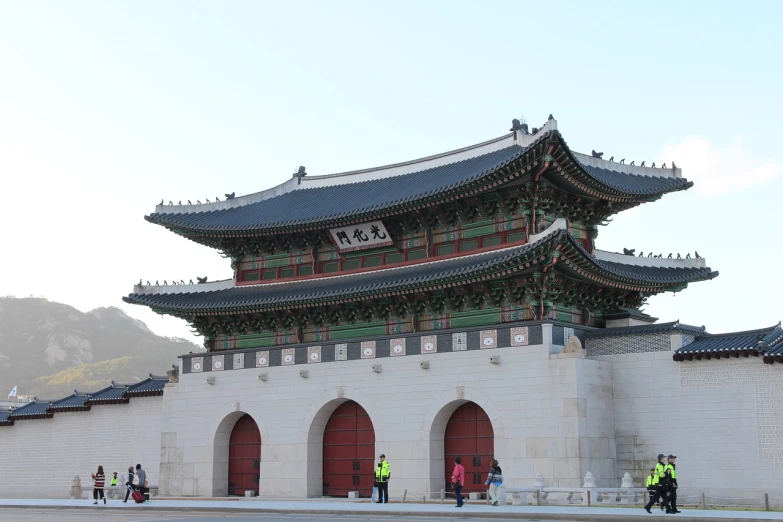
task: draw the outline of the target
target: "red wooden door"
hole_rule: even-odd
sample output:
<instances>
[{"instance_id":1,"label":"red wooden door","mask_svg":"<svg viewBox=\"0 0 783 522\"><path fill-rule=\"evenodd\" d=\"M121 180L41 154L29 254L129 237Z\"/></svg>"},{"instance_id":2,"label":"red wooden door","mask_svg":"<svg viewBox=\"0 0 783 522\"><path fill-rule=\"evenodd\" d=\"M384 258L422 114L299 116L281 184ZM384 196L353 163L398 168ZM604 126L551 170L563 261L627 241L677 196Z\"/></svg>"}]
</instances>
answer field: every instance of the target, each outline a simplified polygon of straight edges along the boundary
<instances>
[{"instance_id":1,"label":"red wooden door","mask_svg":"<svg viewBox=\"0 0 783 522\"><path fill-rule=\"evenodd\" d=\"M246 490L252 490L259 493L260 456L261 452L261 439L260 432L256 423L250 415L245 414L235 424L230 437L229 446L229 453L228 494L244 496Z\"/></svg>"},{"instance_id":2,"label":"red wooden door","mask_svg":"<svg viewBox=\"0 0 783 522\"><path fill-rule=\"evenodd\" d=\"M461 457L462 464L465 469L465 483L463 487L463 492L486 491L484 483L492 461L494 452L494 432L490 421L484 410L474 403L470 402L459 407L452 415L447 424L444 440L444 453L446 478L447 486L450 487L455 457Z\"/></svg>"},{"instance_id":3,"label":"red wooden door","mask_svg":"<svg viewBox=\"0 0 783 522\"><path fill-rule=\"evenodd\" d=\"M349 401L340 405L332 414L325 428L323 443L323 496L347 496L349 491L358 491L361 496L369 497L372 491L375 456L375 436L372 422L365 410L357 402Z\"/></svg>"}]
</instances>

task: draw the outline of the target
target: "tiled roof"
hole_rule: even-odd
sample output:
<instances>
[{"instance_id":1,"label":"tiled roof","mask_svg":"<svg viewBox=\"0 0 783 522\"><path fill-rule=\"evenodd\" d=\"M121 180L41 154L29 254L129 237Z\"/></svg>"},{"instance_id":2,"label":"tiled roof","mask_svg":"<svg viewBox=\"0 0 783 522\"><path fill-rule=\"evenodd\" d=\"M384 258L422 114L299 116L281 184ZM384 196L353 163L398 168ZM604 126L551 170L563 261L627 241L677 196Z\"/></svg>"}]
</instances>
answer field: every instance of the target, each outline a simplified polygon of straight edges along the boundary
<instances>
[{"instance_id":1,"label":"tiled roof","mask_svg":"<svg viewBox=\"0 0 783 522\"><path fill-rule=\"evenodd\" d=\"M581 167L587 171L593 178L605 185L614 189L619 192L637 195L653 195L686 189L693 185L693 183L684 178L668 177L657 177L623 173L602 168L585 165L580 163Z\"/></svg>"},{"instance_id":2,"label":"tiled roof","mask_svg":"<svg viewBox=\"0 0 783 522\"><path fill-rule=\"evenodd\" d=\"M49 411L50 403L49 401L42 401L36 400L18 408L14 409L8 417L9 419L14 420L36 418L42 418L52 416Z\"/></svg>"},{"instance_id":3,"label":"tiled roof","mask_svg":"<svg viewBox=\"0 0 783 522\"><path fill-rule=\"evenodd\" d=\"M118 403L127 402L128 400L125 395L129 385L116 383L112 382L112 385L90 395L85 404L87 405L101 403Z\"/></svg>"},{"instance_id":4,"label":"tiled roof","mask_svg":"<svg viewBox=\"0 0 783 522\"><path fill-rule=\"evenodd\" d=\"M529 148L513 145L486 154L415 172L365 181L291 190L263 200L221 209L200 209L196 204L191 212L183 212L182 207L166 212L165 207L159 206L159 211L146 216L146 220L183 232L212 234L249 232L260 233L323 224L325 228L339 221L358 218L368 219L388 211L403 211L407 206L450 194L498 173L501 169L521 159ZM689 188L693 184L686 179L672 176L652 176L624 173L584 164L574 158L575 176L596 190L620 197L648 197ZM569 150L556 129L537 136L538 143L550 138L563 149ZM543 172L544 177L552 177L560 186L572 186L570 182L553 170Z\"/></svg>"},{"instance_id":5,"label":"tiled roof","mask_svg":"<svg viewBox=\"0 0 783 522\"><path fill-rule=\"evenodd\" d=\"M263 201L229 209L206 212L182 213L173 214L155 213L147 217L149 221L172 227L208 231L226 231L274 228L307 224L367 212L378 211L403 203L455 188L495 171L520 157L526 149L514 145L491 153L457 162L409 174L340 185L295 190Z\"/></svg>"},{"instance_id":6,"label":"tiled roof","mask_svg":"<svg viewBox=\"0 0 783 522\"><path fill-rule=\"evenodd\" d=\"M90 409L86 402L90 397L90 395L86 393L80 393L76 390L73 395L58 400L53 402L50 408L50 411L68 410L73 411Z\"/></svg>"},{"instance_id":7,"label":"tiled roof","mask_svg":"<svg viewBox=\"0 0 783 522\"><path fill-rule=\"evenodd\" d=\"M748 331L719 334L706 334L697 336L693 342L677 350L674 355L674 359L678 361L698 359L704 358L709 359L713 358L763 355L767 357L777 357L777 350L783 350L783 332L779 324L772 327Z\"/></svg>"},{"instance_id":8,"label":"tiled roof","mask_svg":"<svg viewBox=\"0 0 783 522\"><path fill-rule=\"evenodd\" d=\"M13 419L9 419L9 417L12 412L11 410L0 410L0 426L8 426L13 425Z\"/></svg>"},{"instance_id":9,"label":"tiled roof","mask_svg":"<svg viewBox=\"0 0 783 522\"><path fill-rule=\"evenodd\" d=\"M616 336L635 335L646 335L660 333L671 333L669 334L681 333L693 335L705 334L705 328L683 324L678 321L665 323L633 326L618 328L610 328L587 331L586 337L592 338Z\"/></svg>"},{"instance_id":10,"label":"tiled roof","mask_svg":"<svg viewBox=\"0 0 783 522\"><path fill-rule=\"evenodd\" d=\"M138 397L162 395L165 387L165 384L169 382L168 377L156 376L149 375L151 377L129 387L126 396L131 397Z\"/></svg>"},{"instance_id":11,"label":"tiled roof","mask_svg":"<svg viewBox=\"0 0 783 522\"><path fill-rule=\"evenodd\" d=\"M637 309L625 307L621 307L614 311L609 313L605 313L603 317L607 320L620 319L625 319L630 318L651 323L653 323L659 319L651 316Z\"/></svg>"},{"instance_id":12,"label":"tiled roof","mask_svg":"<svg viewBox=\"0 0 783 522\"><path fill-rule=\"evenodd\" d=\"M280 283L252 285L205 292L195 287L192 293L146 294L137 292L122 299L128 303L145 305L162 310L191 313L211 313L299 305L342 299L368 297L391 291L419 289L425 286L464 280L479 275L494 274L504 270L520 268L540 248L553 248L556 243L569 243L573 250L580 252L585 265L592 265L587 270L606 278L657 286L674 285L711 278L718 274L707 268L666 268L625 266L618 263L595 260L566 230L556 230L531 243L483 253L427 262L388 269L383 269L338 276L323 277ZM584 269L570 265L571 270Z\"/></svg>"}]
</instances>

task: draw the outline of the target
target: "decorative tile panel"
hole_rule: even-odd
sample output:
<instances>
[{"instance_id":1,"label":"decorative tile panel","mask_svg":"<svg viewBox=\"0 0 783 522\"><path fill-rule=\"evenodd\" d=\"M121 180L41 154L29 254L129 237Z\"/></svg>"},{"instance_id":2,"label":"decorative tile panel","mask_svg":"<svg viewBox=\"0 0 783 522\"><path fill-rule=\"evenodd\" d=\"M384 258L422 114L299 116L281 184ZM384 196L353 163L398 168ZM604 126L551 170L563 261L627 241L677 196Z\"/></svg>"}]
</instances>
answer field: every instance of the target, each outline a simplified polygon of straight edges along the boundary
<instances>
[{"instance_id":1,"label":"decorative tile panel","mask_svg":"<svg viewBox=\"0 0 783 522\"><path fill-rule=\"evenodd\" d=\"M480 343L481 349L497 348L497 330L485 330L480 332Z\"/></svg>"},{"instance_id":2,"label":"decorative tile panel","mask_svg":"<svg viewBox=\"0 0 783 522\"><path fill-rule=\"evenodd\" d=\"M529 336L528 327L517 327L515 328L511 328L511 337L510 335L511 346L527 346L529 343Z\"/></svg>"},{"instance_id":3,"label":"decorative tile panel","mask_svg":"<svg viewBox=\"0 0 783 522\"><path fill-rule=\"evenodd\" d=\"M433 335L434 336L421 336L421 353L433 353L437 352L437 336Z\"/></svg>"},{"instance_id":4,"label":"decorative tile panel","mask_svg":"<svg viewBox=\"0 0 783 522\"><path fill-rule=\"evenodd\" d=\"M361 343L361 358L366 359L375 358L376 354L376 345L375 341L365 341Z\"/></svg>"},{"instance_id":5,"label":"decorative tile panel","mask_svg":"<svg viewBox=\"0 0 783 522\"><path fill-rule=\"evenodd\" d=\"M281 365L291 365L295 364L295 348L282 349Z\"/></svg>"},{"instance_id":6,"label":"decorative tile panel","mask_svg":"<svg viewBox=\"0 0 783 522\"><path fill-rule=\"evenodd\" d=\"M212 358L212 371L222 371L224 368L224 355L213 355Z\"/></svg>"},{"instance_id":7,"label":"decorative tile panel","mask_svg":"<svg viewBox=\"0 0 783 522\"><path fill-rule=\"evenodd\" d=\"M307 348L307 358L308 356L307 363L317 363L321 362L321 346L311 346Z\"/></svg>"},{"instance_id":8,"label":"decorative tile panel","mask_svg":"<svg viewBox=\"0 0 783 522\"><path fill-rule=\"evenodd\" d=\"M458 333L452 333L452 351L467 351L467 334L464 332L460 332Z\"/></svg>"},{"instance_id":9,"label":"decorative tile panel","mask_svg":"<svg viewBox=\"0 0 783 522\"><path fill-rule=\"evenodd\" d=\"M269 367L269 351L261 351L256 353L256 367Z\"/></svg>"},{"instance_id":10,"label":"decorative tile panel","mask_svg":"<svg viewBox=\"0 0 783 522\"><path fill-rule=\"evenodd\" d=\"M234 354L233 359L233 363L232 368L235 369L240 369L244 368L245 353L238 353L238 354Z\"/></svg>"},{"instance_id":11,"label":"decorative tile panel","mask_svg":"<svg viewBox=\"0 0 783 522\"><path fill-rule=\"evenodd\" d=\"M406 338L402 338L398 339L390 339L390 356L402 356L406 355Z\"/></svg>"},{"instance_id":12,"label":"decorative tile panel","mask_svg":"<svg viewBox=\"0 0 783 522\"><path fill-rule=\"evenodd\" d=\"M335 358L334 356L335 361L343 361L347 360L348 350L348 346L346 342L342 344L336 344L335 347Z\"/></svg>"},{"instance_id":13,"label":"decorative tile panel","mask_svg":"<svg viewBox=\"0 0 783 522\"><path fill-rule=\"evenodd\" d=\"M203 372L203 357L195 357L191 359L191 372L196 373Z\"/></svg>"}]
</instances>

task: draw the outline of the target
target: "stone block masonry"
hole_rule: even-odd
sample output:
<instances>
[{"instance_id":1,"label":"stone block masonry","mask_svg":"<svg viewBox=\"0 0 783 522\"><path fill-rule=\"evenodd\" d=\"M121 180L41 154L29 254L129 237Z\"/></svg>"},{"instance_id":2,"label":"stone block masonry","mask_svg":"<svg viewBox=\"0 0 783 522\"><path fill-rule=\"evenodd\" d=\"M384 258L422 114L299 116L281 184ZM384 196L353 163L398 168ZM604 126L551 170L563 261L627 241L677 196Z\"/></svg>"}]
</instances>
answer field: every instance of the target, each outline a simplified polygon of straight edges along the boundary
<instances>
[{"instance_id":1,"label":"stone block masonry","mask_svg":"<svg viewBox=\"0 0 783 522\"><path fill-rule=\"evenodd\" d=\"M92 493L90 475L97 470L98 465L102 465L109 481L113 470L121 477L127 477L127 468L140 462L147 473L149 484L158 485L159 472L163 397L133 398L128 404L92 406L91 411L57 413L50 419L17 420L13 426L0 427L0 446L2 453L0 460L0 496L7 498L68 498L70 482L75 475L79 475L86 496Z\"/></svg>"}]
</instances>

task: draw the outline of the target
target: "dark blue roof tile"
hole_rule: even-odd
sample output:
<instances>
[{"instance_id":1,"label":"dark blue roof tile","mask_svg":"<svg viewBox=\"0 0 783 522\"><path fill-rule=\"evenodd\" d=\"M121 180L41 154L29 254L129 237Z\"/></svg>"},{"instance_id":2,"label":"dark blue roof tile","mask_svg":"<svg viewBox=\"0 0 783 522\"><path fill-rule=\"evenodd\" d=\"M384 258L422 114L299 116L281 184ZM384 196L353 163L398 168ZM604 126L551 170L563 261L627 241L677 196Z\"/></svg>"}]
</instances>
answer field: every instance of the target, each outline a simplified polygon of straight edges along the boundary
<instances>
[{"instance_id":1,"label":"dark blue roof tile","mask_svg":"<svg viewBox=\"0 0 783 522\"><path fill-rule=\"evenodd\" d=\"M29 418L43 418L51 415L49 411L50 403L49 401L36 400L15 409L8 417L9 419L14 420Z\"/></svg>"},{"instance_id":2,"label":"dark blue roof tile","mask_svg":"<svg viewBox=\"0 0 783 522\"><path fill-rule=\"evenodd\" d=\"M694 184L685 178L669 177L656 177L633 174L628 174L597 167L585 165L580 163L581 167L595 179L601 183L619 192L637 195L652 195L687 189Z\"/></svg>"},{"instance_id":3,"label":"dark blue roof tile","mask_svg":"<svg viewBox=\"0 0 783 522\"><path fill-rule=\"evenodd\" d=\"M126 395L129 397L138 397L147 396L162 395L165 385L168 381L168 377L161 377L151 376L151 377L129 387Z\"/></svg>"},{"instance_id":4,"label":"dark blue roof tile","mask_svg":"<svg viewBox=\"0 0 783 522\"><path fill-rule=\"evenodd\" d=\"M75 393L67 397L57 400L53 402L50 409L51 411L74 410L90 409L86 403L90 396L89 394L76 392Z\"/></svg>"},{"instance_id":5,"label":"dark blue roof tile","mask_svg":"<svg viewBox=\"0 0 783 522\"><path fill-rule=\"evenodd\" d=\"M164 294L131 294L123 299L128 303L145 305L166 310L193 313L219 312L247 308L262 308L377 295L388 291L420 288L426 284L435 284L448 280L462 280L505 265L518 266L520 259L548 241L570 242L571 246L593 261L599 272L606 276L622 278L643 284L649 282L655 285L678 284L710 278L715 273L706 268L682 269L639 267L596 261L564 230L555 231L533 243L484 253L433 261L391 269L384 269L345 275L309 279L282 283L251 285L211 291Z\"/></svg>"}]
</instances>

